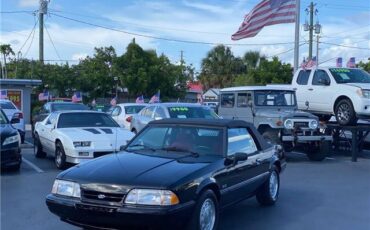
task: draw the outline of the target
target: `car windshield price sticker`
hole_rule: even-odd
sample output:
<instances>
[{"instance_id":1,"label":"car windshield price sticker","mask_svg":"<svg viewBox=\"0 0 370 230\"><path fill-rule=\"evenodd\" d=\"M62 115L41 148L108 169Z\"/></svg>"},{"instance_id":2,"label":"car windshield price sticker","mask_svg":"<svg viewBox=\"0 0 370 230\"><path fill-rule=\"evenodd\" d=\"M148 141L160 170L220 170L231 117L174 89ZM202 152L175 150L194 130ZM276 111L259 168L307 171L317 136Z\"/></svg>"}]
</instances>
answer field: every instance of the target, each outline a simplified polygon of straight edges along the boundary
<instances>
[{"instance_id":1,"label":"car windshield price sticker","mask_svg":"<svg viewBox=\"0 0 370 230\"><path fill-rule=\"evenodd\" d=\"M189 110L187 107L171 107L170 110L174 112L185 112Z\"/></svg>"},{"instance_id":2,"label":"car windshield price sticker","mask_svg":"<svg viewBox=\"0 0 370 230\"><path fill-rule=\"evenodd\" d=\"M339 73L348 73L351 71L349 69L343 68L335 68L331 69L331 71Z\"/></svg>"}]
</instances>

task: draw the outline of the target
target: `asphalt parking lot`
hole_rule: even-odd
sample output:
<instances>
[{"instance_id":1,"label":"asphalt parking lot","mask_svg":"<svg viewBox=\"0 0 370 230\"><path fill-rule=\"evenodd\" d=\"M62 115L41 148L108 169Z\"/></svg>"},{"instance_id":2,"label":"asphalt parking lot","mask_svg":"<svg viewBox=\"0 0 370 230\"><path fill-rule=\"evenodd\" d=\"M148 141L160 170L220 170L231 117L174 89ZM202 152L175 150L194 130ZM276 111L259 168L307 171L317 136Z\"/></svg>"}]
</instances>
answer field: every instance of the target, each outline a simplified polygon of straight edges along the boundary
<instances>
[{"instance_id":1,"label":"asphalt parking lot","mask_svg":"<svg viewBox=\"0 0 370 230\"><path fill-rule=\"evenodd\" d=\"M281 177L281 183L280 198L276 206L267 208L259 206L255 199L250 199L224 210L221 216L219 229L261 229L288 230L307 229L366 230L370 229L370 159L359 158L358 162L351 162L348 156L334 156L322 162L309 162L305 156L300 154L289 154L289 160L287 168ZM1 229L21 230L26 229L45 229L49 230L76 229L76 228L61 221L49 212L45 204L45 197L50 191L54 178L61 171L56 169L52 158L42 159L36 159L33 155L33 150L29 145L22 149L24 161L19 172L2 172L1 177Z\"/></svg>"}]
</instances>

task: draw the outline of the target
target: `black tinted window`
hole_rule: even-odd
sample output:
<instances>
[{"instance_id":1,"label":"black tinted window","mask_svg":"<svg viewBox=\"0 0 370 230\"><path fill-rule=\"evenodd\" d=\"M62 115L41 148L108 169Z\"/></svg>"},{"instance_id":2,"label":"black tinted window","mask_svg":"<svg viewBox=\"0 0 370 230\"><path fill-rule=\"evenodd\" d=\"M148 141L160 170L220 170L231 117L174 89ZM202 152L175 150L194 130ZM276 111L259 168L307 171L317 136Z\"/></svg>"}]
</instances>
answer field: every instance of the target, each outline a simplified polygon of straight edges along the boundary
<instances>
[{"instance_id":1,"label":"black tinted window","mask_svg":"<svg viewBox=\"0 0 370 230\"><path fill-rule=\"evenodd\" d=\"M222 94L221 97L221 107L224 107L229 108L234 107L234 104L235 98L234 94L230 93L232 94Z\"/></svg>"},{"instance_id":2,"label":"black tinted window","mask_svg":"<svg viewBox=\"0 0 370 230\"><path fill-rule=\"evenodd\" d=\"M3 109L16 109L16 107L10 102L5 101L1 101L0 104L0 108Z\"/></svg>"},{"instance_id":3,"label":"black tinted window","mask_svg":"<svg viewBox=\"0 0 370 230\"><path fill-rule=\"evenodd\" d=\"M127 106L123 107L125 108L125 113L128 114L136 114L146 106L141 105L139 106Z\"/></svg>"},{"instance_id":4,"label":"black tinted window","mask_svg":"<svg viewBox=\"0 0 370 230\"><path fill-rule=\"evenodd\" d=\"M168 107L168 111L171 118L208 118L206 119L218 118L218 117L214 112L213 110L207 107L200 106L198 107L193 107L180 106L176 107Z\"/></svg>"},{"instance_id":5,"label":"black tinted window","mask_svg":"<svg viewBox=\"0 0 370 230\"><path fill-rule=\"evenodd\" d=\"M52 111L57 111L74 110L86 110L90 109L86 106L82 104L64 103L66 104L59 103L61 104L53 104L52 107Z\"/></svg>"},{"instance_id":6,"label":"black tinted window","mask_svg":"<svg viewBox=\"0 0 370 230\"><path fill-rule=\"evenodd\" d=\"M5 124L9 123L7 118L5 114L4 114L2 110L0 112L0 124Z\"/></svg>"},{"instance_id":7,"label":"black tinted window","mask_svg":"<svg viewBox=\"0 0 370 230\"><path fill-rule=\"evenodd\" d=\"M94 113L64 113L66 114L61 114L58 121L58 128L80 127L119 127L119 126L110 116L106 114Z\"/></svg>"},{"instance_id":8,"label":"black tinted window","mask_svg":"<svg viewBox=\"0 0 370 230\"><path fill-rule=\"evenodd\" d=\"M310 73L311 73L311 70L301 70L299 73L297 80L297 83L300 85L307 85Z\"/></svg>"},{"instance_id":9,"label":"black tinted window","mask_svg":"<svg viewBox=\"0 0 370 230\"><path fill-rule=\"evenodd\" d=\"M325 85L324 83L325 81L329 83L330 85L330 79L327 73L323 70L316 70L313 77L312 84L313 85Z\"/></svg>"}]
</instances>

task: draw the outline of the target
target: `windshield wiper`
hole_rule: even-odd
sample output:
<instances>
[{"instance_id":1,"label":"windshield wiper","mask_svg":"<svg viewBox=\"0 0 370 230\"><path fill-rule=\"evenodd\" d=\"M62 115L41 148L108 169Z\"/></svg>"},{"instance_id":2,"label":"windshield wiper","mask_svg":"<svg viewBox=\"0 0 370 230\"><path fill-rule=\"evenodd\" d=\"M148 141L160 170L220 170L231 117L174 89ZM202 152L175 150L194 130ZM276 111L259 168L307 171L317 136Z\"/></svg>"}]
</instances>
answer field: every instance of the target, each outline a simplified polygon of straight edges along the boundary
<instances>
[{"instance_id":1,"label":"windshield wiper","mask_svg":"<svg viewBox=\"0 0 370 230\"><path fill-rule=\"evenodd\" d=\"M186 149L182 148L174 147L166 147L161 149L162 150L168 151L181 152L187 152L191 154L189 155L184 156L186 157L190 156L195 157L199 157L199 153Z\"/></svg>"},{"instance_id":2,"label":"windshield wiper","mask_svg":"<svg viewBox=\"0 0 370 230\"><path fill-rule=\"evenodd\" d=\"M141 149L136 149L130 150L132 149L126 149L126 151L130 152L130 151L145 150L149 150L153 151L153 152L157 150L157 149L152 148L148 146L141 144L134 144L136 145L132 145L128 146L128 148L135 147L144 147Z\"/></svg>"}]
</instances>

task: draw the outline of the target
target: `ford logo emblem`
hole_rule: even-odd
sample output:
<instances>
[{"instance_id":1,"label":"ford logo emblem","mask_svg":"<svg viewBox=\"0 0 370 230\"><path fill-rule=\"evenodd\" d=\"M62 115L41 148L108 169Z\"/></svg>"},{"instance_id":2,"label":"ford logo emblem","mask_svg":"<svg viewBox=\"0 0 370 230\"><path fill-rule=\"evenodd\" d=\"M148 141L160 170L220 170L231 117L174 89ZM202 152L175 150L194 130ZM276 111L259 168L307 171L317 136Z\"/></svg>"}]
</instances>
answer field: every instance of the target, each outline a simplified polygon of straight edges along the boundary
<instances>
[{"instance_id":1,"label":"ford logo emblem","mask_svg":"<svg viewBox=\"0 0 370 230\"><path fill-rule=\"evenodd\" d=\"M106 196L103 194L99 194L98 197L100 199L104 199Z\"/></svg>"}]
</instances>

